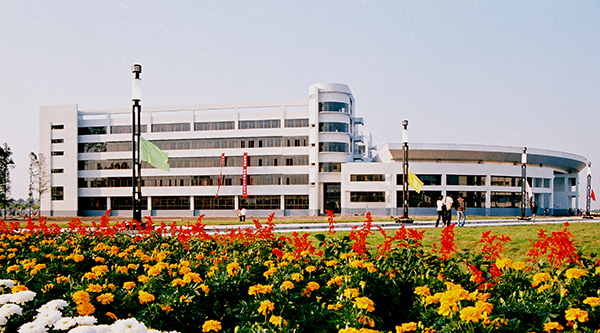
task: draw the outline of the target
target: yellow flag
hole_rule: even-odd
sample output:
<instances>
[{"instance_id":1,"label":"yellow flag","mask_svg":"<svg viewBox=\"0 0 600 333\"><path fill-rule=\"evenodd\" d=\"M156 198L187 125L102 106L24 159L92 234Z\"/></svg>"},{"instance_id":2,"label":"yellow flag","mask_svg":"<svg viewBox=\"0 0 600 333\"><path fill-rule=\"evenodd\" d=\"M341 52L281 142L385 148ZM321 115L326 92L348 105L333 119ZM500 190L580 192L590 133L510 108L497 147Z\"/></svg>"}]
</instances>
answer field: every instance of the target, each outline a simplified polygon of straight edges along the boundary
<instances>
[{"instance_id":1,"label":"yellow flag","mask_svg":"<svg viewBox=\"0 0 600 333\"><path fill-rule=\"evenodd\" d=\"M140 159L147 162L153 166L159 169L166 171L170 171L170 166L168 162L168 154L160 150L158 147L142 137L141 138L140 145L141 149L140 154Z\"/></svg>"},{"instance_id":2,"label":"yellow flag","mask_svg":"<svg viewBox=\"0 0 600 333\"><path fill-rule=\"evenodd\" d=\"M409 169L408 170L408 182L411 187L419 194L424 183Z\"/></svg>"}]
</instances>

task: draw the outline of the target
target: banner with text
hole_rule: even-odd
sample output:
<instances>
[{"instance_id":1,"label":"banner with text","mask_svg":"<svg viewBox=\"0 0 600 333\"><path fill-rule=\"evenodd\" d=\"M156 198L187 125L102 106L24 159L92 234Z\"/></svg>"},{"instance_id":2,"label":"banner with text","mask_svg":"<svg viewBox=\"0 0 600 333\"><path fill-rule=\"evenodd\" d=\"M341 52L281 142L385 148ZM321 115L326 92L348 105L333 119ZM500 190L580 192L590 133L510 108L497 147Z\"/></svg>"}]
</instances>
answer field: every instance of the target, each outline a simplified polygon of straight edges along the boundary
<instances>
[{"instance_id":1,"label":"banner with text","mask_svg":"<svg viewBox=\"0 0 600 333\"><path fill-rule=\"evenodd\" d=\"M225 155L225 153L222 153L221 158L220 173L218 181L218 186L216 194L216 196L214 197L218 198L219 191L222 183L222 173L224 165Z\"/></svg>"},{"instance_id":2,"label":"banner with text","mask_svg":"<svg viewBox=\"0 0 600 333\"><path fill-rule=\"evenodd\" d=\"M242 183L242 196L243 198L247 198L247 165L248 155L246 151L243 155L243 164Z\"/></svg>"}]
</instances>

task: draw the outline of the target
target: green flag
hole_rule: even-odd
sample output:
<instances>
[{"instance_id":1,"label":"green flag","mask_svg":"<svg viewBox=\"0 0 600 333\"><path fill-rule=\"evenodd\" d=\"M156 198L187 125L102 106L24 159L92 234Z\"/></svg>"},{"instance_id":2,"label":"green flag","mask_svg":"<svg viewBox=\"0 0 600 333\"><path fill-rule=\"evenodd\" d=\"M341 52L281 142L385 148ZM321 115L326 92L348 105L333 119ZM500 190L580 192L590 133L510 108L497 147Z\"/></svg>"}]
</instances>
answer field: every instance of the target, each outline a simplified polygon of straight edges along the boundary
<instances>
[{"instance_id":1,"label":"green flag","mask_svg":"<svg viewBox=\"0 0 600 333\"><path fill-rule=\"evenodd\" d=\"M141 148L140 155L141 160L147 162L153 166L159 169L166 171L170 171L170 167L168 163L168 154L162 151L155 145L144 138L140 136L141 139L140 144Z\"/></svg>"},{"instance_id":2,"label":"green flag","mask_svg":"<svg viewBox=\"0 0 600 333\"><path fill-rule=\"evenodd\" d=\"M408 182L413 189L418 193L420 193L421 189L424 184L409 168L408 170Z\"/></svg>"}]
</instances>

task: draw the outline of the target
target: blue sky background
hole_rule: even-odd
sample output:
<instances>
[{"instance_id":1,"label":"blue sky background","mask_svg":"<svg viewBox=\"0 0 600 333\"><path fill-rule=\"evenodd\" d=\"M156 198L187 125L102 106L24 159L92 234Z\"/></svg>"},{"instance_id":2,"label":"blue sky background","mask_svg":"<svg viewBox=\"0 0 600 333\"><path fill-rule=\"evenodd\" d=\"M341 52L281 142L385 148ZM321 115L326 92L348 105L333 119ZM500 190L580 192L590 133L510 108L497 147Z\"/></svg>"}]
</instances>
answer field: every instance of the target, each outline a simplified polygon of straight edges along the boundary
<instances>
[{"instance_id":1,"label":"blue sky background","mask_svg":"<svg viewBox=\"0 0 600 333\"><path fill-rule=\"evenodd\" d=\"M355 96L358 116L363 116L379 147L388 142L400 142L400 121L409 119L410 142L507 145L564 151L580 155L592 162L595 192L600 196L600 29L600 1L349 1L130 1L126 0L84 1L1 1L0 7L0 143L7 142L14 153L15 167L11 173L13 198L27 197L29 151L38 151L38 112L41 105L78 104L80 109L122 108L131 106L131 64L140 63L143 67L143 106L152 106L308 99L308 85L321 82L347 83ZM582 193L586 186L584 169L581 180Z\"/></svg>"}]
</instances>

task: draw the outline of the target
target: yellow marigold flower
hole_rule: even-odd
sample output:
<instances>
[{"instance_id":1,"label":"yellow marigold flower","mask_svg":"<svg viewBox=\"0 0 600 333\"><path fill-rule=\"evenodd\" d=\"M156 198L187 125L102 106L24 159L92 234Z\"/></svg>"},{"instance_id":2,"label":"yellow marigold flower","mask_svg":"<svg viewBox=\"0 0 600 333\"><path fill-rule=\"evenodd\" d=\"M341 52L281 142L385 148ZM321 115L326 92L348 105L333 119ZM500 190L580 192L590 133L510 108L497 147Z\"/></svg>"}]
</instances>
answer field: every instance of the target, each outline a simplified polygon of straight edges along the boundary
<instances>
[{"instance_id":1,"label":"yellow marigold flower","mask_svg":"<svg viewBox=\"0 0 600 333\"><path fill-rule=\"evenodd\" d=\"M83 276L83 278L88 279L94 279L98 277L95 273L91 272L86 272Z\"/></svg>"},{"instance_id":2,"label":"yellow marigold flower","mask_svg":"<svg viewBox=\"0 0 600 333\"><path fill-rule=\"evenodd\" d=\"M79 304L84 303L88 303L90 299L89 293L85 291L81 290L79 290L72 294L72 298L75 303Z\"/></svg>"},{"instance_id":3,"label":"yellow marigold flower","mask_svg":"<svg viewBox=\"0 0 600 333\"><path fill-rule=\"evenodd\" d=\"M359 316L358 320L357 321L364 324L371 326L369 327L374 327L375 324L373 320L367 316ZM366 331L366 329L363 329L362 332Z\"/></svg>"},{"instance_id":4,"label":"yellow marigold flower","mask_svg":"<svg viewBox=\"0 0 600 333\"><path fill-rule=\"evenodd\" d=\"M232 262L227 265L227 272L229 276L235 276L238 274L238 270L242 269L241 268L238 262Z\"/></svg>"},{"instance_id":5,"label":"yellow marigold flower","mask_svg":"<svg viewBox=\"0 0 600 333\"><path fill-rule=\"evenodd\" d=\"M152 266L148 271L148 276L156 276L160 274L162 270L162 268L160 266L156 265L154 266Z\"/></svg>"},{"instance_id":6,"label":"yellow marigold flower","mask_svg":"<svg viewBox=\"0 0 600 333\"><path fill-rule=\"evenodd\" d=\"M495 263L497 268L500 269L511 266L511 260L507 258L503 259L497 259Z\"/></svg>"},{"instance_id":7,"label":"yellow marigold flower","mask_svg":"<svg viewBox=\"0 0 600 333\"><path fill-rule=\"evenodd\" d=\"M140 275L139 277L138 275L138 281L142 283L144 283L148 281L148 277L144 275Z\"/></svg>"},{"instance_id":8,"label":"yellow marigold flower","mask_svg":"<svg viewBox=\"0 0 600 333\"><path fill-rule=\"evenodd\" d=\"M268 267L274 265L274 262L272 260L268 260L264 262L263 265Z\"/></svg>"},{"instance_id":9,"label":"yellow marigold flower","mask_svg":"<svg viewBox=\"0 0 600 333\"><path fill-rule=\"evenodd\" d=\"M337 332L340 333L360 333L360 331L358 329L354 328L344 328L346 329L341 329Z\"/></svg>"},{"instance_id":10,"label":"yellow marigold flower","mask_svg":"<svg viewBox=\"0 0 600 333\"><path fill-rule=\"evenodd\" d=\"M263 274L264 277L268 277L272 275L276 272L277 272L277 268L276 267L272 267L270 268L266 271Z\"/></svg>"},{"instance_id":11,"label":"yellow marigold flower","mask_svg":"<svg viewBox=\"0 0 600 333\"><path fill-rule=\"evenodd\" d=\"M91 304L87 302L86 302L79 304L77 307L77 311L79 315L83 316L87 316L93 314L95 311L95 307Z\"/></svg>"},{"instance_id":12,"label":"yellow marigold flower","mask_svg":"<svg viewBox=\"0 0 600 333\"><path fill-rule=\"evenodd\" d=\"M429 305L434 303L438 303L440 300L442 293L437 293L432 296L427 296L425 299L425 305Z\"/></svg>"},{"instance_id":13,"label":"yellow marigold flower","mask_svg":"<svg viewBox=\"0 0 600 333\"><path fill-rule=\"evenodd\" d=\"M202 326L202 332L209 332L212 330L214 330L216 332L220 331L222 327L220 322L215 320L207 320Z\"/></svg>"},{"instance_id":14,"label":"yellow marigold flower","mask_svg":"<svg viewBox=\"0 0 600 333\"><path fill-rule=\"evenodd\" d=\"M344 260L345 259L351 258L352 257L356 255L353 253L345 253L340 255L340 259Z\"/></svg>"},{"instance_id":15,"label":"yellow marigold flower","mask_svg":"<svg viewBox=\"0 0 600 333\"><path fill-rule=\"evenodd\" d=\"M20 268L20 266L19 265L11 265L13 266L8 266L6 270L8 274L9 273L14 271L18 271Z\"/></svg>"},{"instance_id":16,"label":"yellow marigold flower","mask_svg":"<svg viewBox=\"0 0 600 333\"><path fill-rule=\"evenodd\" d=\"M408 323L404 323L400 326L396 326L396 333L401 333L415 331L417 328L417 324L414 322L410 322Z\"/></svg>"},{"instance_id":17,"label":"yellow marigold flower","mask_svg":"<svg viewBox=\"0 0 600 333\"><path fill-rule=\"evenodd\" d=\"M475 305L475 307L477 310L478 311L484 315L484 317L490 315L493 309L493 304L485 302L486 301L477 301Z\"/></svg>"},{"instance_id":18,"label":"yellow marigold flower","mask_svg":"<svg viewBox=\"0 0 600 333\"><path fill-rule=\"evenodd\" d=\"M297 282L301 281L305 278L299 273L292 273L291 277L292 279L293 280Z\"/></svg>"},{"instance_id":19,"label":"yellow marigold flower","mask_svg":"<svg viewBox=\"0 0 600 333\"><path fill-rule=\"evenodd\" d=\"M171 307L168 305L163 305L165 306L160 306L162 310L166 312L167 313L171 312L173 310L172 307Z\"/></svg>"},{"instance_id":20,"label":"yellow marigold flower","mask_svg":"<svg viewBox=\"0 0 600 333\"><path fill-rule=\"evenodd\" d=\"M356 288L346 288L343 293L344 297L351 299L355 298L359 296L359 290Z\"/></svg>"},{"instance_id":21,"label":"yellow marigold flower","mask_svg":"<svg viewBox=\"0 0 600 333\"><path fill-rule=\"evenodd\" d=\"M338 286L342 284L343 280L343 277L341 276L337 276L331 279L327 282L327 286L334 284L338 285Z\"/></svg>"},{"instance_id":22,"label":"yellow marigold flower","mask_svg":"<svg viewBox=\"0 0 600 333\"><path fill-rule=\"evenodd\" d=\"M587 304L593 307L600 305L600 298L596 297L588 297L582 302L585 304Z\"/></svg>"},{"instance_id":23,"label":"yellow marigold flower","mask_svg":"<svg viewBox=\"0 0 600 333\"><path fill-rule=\"evenodd\" d=\"M352 260L350 263L351 266L355 268L362 268L364 267L364 263L363 260Z\"/></svg>"},{"instance_id":24,"label":"yellow marigold flower","mask_svg":"<svg viewBox=\"0 0 600 333\"><path fill-rule=\"evenodd\" d=\"M269 285L256 284L256 285L249 287L248 293L249 295L264 294L269 293L272 291L272 287L273 286Z\"/></svg>"},{"instance_id":25,"label":"yellow marigold flower","mask_svg":"<svg viewBox=\"0 0 600 333\"><path fill-rule=\"evenodd\" d=\"M131 263L127 265L127 268L130 269L136 269L137 267L135 264Z\"/></svg>"},{"instance_id":26,"label":"yellow marigold flower","mask_svg":"<svg viewBox=\"0 0 600 333\"><path fill-rule=\"evenodd\" d=\"M180 302L191 303L192 301L192 300L187 298L187 296L183 295L180 298Z\"/></svg>"},{"instance_id":27,"label":"yellow marigold flower","mask_svg":"<svg viewBox=\"0 0 600 333\"><path fill-rule=\"evenodd\" d=\"M282 325L287 326L287 321L286 321L280 316L278 316L272 315L269 320L270 323L278 327L281 327Z\"/></svg>"},{"instance_id":28,"label":"yellow marigold flower","mask_svg":"<svg viewBox=\"0 0 600 333\"><path fill-rule=\"evenodd\" d=\"M104 286L104 288L108 287L109 289L114 290L116 287L114 284L110 283L109 284Z\"/></svg>"},{"instance_id":29,"label":"yellow marigold flower","mask_svg":"<svg viewBox=\"0 0 600 333\"><path fill-rule=\"evenodd\" d=\"M207 286L208 285L202 284L198 287L206 294L208 294L210 290L211 289Z\"/></svg>"},{"instance_id":30,"label":"yellow marigold flower","mask_svg":"<svg viewBox=\"0 0 600 333\"><path fill-rule=\"evenodd\" d=\"M189 272L184 275L183 280L187 283L194 282L198 283L202 283L203 281L198 273L193 272Z\"/></svg>"},{"instance_id":31,"label":"yellow marigold flower","mask_svg":"<svg viewBox=\"0 0 600 333\"><path fill-rule=\"evenodd\" d=\"M477 296L477 300L479 301L486 302L489 298L492 295L489 293L481 293L483 294L478 294Z\"/></svg>"},{"instance_id":32,"label":"yellow marigold flower","mask_svg":"<svg viewBox=\"0 0 600 333\"><path fill-rule=\"evenodd\" d=\"M366 263L364 266L364 268L366 268L368 272L373 273L377 271L377 269L373 263Z\"/></svg>"},{"instance_id":33,"label":"yellow marigold flower","mask_svg":"<svg viewBox=\"0 0 600 333\"><path fill-rule=\"evenodd\" d=\"M537 288L538 293L540 293L546 290L551 288L551 285L547 284L544 284Z\"/></svg>"},{"instance_id":34,"label":"yellow marigold flower","mask_svg":"<svg viewBox=\"0 0 600 333\"><path fill-rule=\"evenodd\" d=\"M128 268L125 266L117 266L116 268L116 272L118 273L127 274L128 272Z\"/></svg>"},{"instance_id":35,"label":"yellow marigold flower","mask_svg":"<svg viewBox=\"0 0 600 333\"><path fill-rule=\"evenodd\" d=\"M139 293L138 297L141 304L144 304L155 300L155 296L142 290Z\"/></svg>"},{"instance_id":36,"label":"yellow marigold flower","mask_svg":"<svg viewBox=\"0 0 600 333\"><path fill-rule=\"evenodd\" d=\"M103 294L102 294L97 297L97 301L104 305L108 304L114 301L114 295L111 293L105 293Z\"/></svg>"},{"instance_id":37,"label":"yellow marigold flower","mask_svg":"<svg viewBox=\"0 0 600 333\"><path fill-rule=\"evenodd\" d=\"M565 273L566 277L569 279L576 279L578 278L586 275L586 271L576 268L569 268Z\"/></svg>"},{"instance_id":38,"label":"yellow marigold flower","mask_svg":"<svg viewBox=\"0 0 600 333\"><path fill-rule=\"evenodd\" d=\"M44 264L38 264L30 271L30 275L34 275L38 273L41 269L46 268L46 265Z\"/></svg>"},{"instance_id":39,"label":"yellow marigold flower","mask_svg":"<svg viewBox=\"0 0 600 333\"><path fill-rule=\"evenodd\" d=\"M480 317L480 313L476 308L472 306L470 306L463 308L460 312L460 316L461 320L468 322L470 321L475 323L479 321Z\"/></svg>"},{"instance_id":40,"label":"yellow marigold flower","mask_svg":"<svg viewBox=\"0 0 600 333\"><path fill-rule=\"evenodd\" d=\"M338 303L334 305L331 305L331 304L327 306L327 308L328 310L332 310L336 311L344 307L343 306L343 305L339 303Z\"/></svg>"},{"instance_id":41,"label":"yellow marigold flower","mask_svg":"<svg viewBox=\"0 0 600 333\"><path fill-rule=\"evenodd\" d=\"M306 289L312 291L317 290L321 287L320 286L317 282L310 281L312 282L308 282Z\"/></svg>"},{"instance_id":42,"label":"yellow marigold flower","mask_svg":"<svg viewBox=\"0 0 600 333\"><path fill-rule=\"evenodd\" d=\"M305 269L307 272L312 273L316 272L317 268L316 267L311 265L312 266L307 266Z\"/></svg>"},{"instance_id":43,"label":"yellow marigold flower","mask_svg":"<svg viewBox=\"0 0 600 333\"><path fill-rule=\"evenodd\" d=\"M44 257L52 260L53 259L56 257L52 254L45 254Z\"/></svg>"},{"instance_id":44,"label":"yellow marigold flower","mask_svg":"<svg viewBox=\"0 0 600 333\"><path fill-rule=\"evenodd\" d=\"M284 291L286 291L294 288L294 284L291 281L287 280L283 282L282 282L281 286L281 290Z\"/></svg>"},{"instance_id":45,"label":"yellow marigold flower","mask_svg":"<svg viewBox=\"0 0 600 333\"><path fill-rule=\"evenodd\" d=\"M89 284L87 288L86 289L87 292L94 292L98 293L103 291L103 287L97 284Z\"/></svg>"},{"instance_id":46,"label":"yellow marigold flower","mask_svg":"<svg viewBox=\"0 0 600 333\"><path fill-rule=\"evenodd\" d=\"M60 283L67 282L67 283L70 282L70 278L69 277L61 276L63 275L58 275L55 280L56 280L56 282L60 284Z\"/></svg>"},{"instance_id":47,"label":"yellow marigold flower","mask_svg":"<svg viewBox=\"0 0 600 333\"><path fill-rule=\"evenodd\" d=\"M84 256L79 254L75 254L73 257L73 260L76 262L80 262L84 260Z\"/></svg>"},{"instance_id":48,"label":"yellow marigold flower","mask_svg":"<svg viewBox=\"0 0 600 333\"><path fill-rule=\"evenodd\" d=\"M544 331L546 332L550 332L554 330L558 331L559 332L563 330L564 328L558 322L554 322L550 321L544 324Z\"/></svg>"},{"instance_id":49,"label":"yellow marigold flower","mask_svg":"<svg viewBox=\"0 0 600 333\"><path fill-rule=\"evenodd\" d=\"M416 287L414 293L423 297L426 297L431 295L430 293L430 289L426 286L418 286L420 287Z\"/></svg>"},{"instance_id":50,"label":"yellow marigold flower","mask_svg":"<svg viewBox=\"0 0 600 333\"><path fill-rule=\"evenodd\" d=\"M328 260L330 261L326 261L326 266L329 267L333 266L337 266L338 262L339 261L333 260Z\"/></svg>"},{"instance_id":51,"label":"yellow marigold flower","mask_svg":"<svg viewBox=\"0 0 600 333\"><path fill-rule=\"evenodd\" d=\"M43 292L41 293L45 293L49 292L52 288L53 290L54 284L50 283L48 284L47 284L43 287L41 291Z\"/></svg>"},{"instance_id":52,"label":"yellow marigold flower","mask_svg":"<svg viewBox=\"0 0 600 333\"><path fill-rule=\"evenodd\" d=\"M99 262L104 263L105 261L106 260L102 257L97 257L93 260L96 262Z\"/></svg>"},{"instance_id":53,"label":"yellow marigold flower","mask_svg":"<svg viewBox=\"0 0 600 333\"><path fill-rule=\"evenodd\" d=\"M184 280L179 278L174 279L171 283L172 286L174 287L178 285L182 287L186 284Z\"/></svg>"},{"instance_id":54,"label":"yellow marigold flower","mask_svg":"<svg viewBox=\"0 0 600 333\"><path fill-rule=\"evenodd\" d=\"M188 266L183 266L179 268L179 273L183 275L185 275L187 273L191 272L191 268Z\"/></svg>"},{"instance_id":55,"label":"yellow marigold flower","mask_svg":"<svg viewBox=\"0 0 600 333\"><path fill-rule=\"evenodd\" d=\"M548 281L552 278L551 277L549 273L538 273L533 276L532 287L537 287L540 283Z\"/></svg>"},{"instance_id":56,"label":"yellow marigold flower","mask_svg":"<svg viewBox=\"0 0 600 333\"><path fill-rule=\"evenodd\" d=\"M365 309L369 312L375 311L374 310L374 304L372 300L371 300L367 297L357 297L354 301L354 305L359 309Z\"/></svg>"},{"instance_id":57,"label":"yellow marigold flower","mask_svg":"<svg viewBox=\"0 0 600 333\"><path fill-rule=\"evenodd\" d=\"M523 270L526 266L527 265L523 262L519 261L515 262L513 262L511 267L516 270Z\"/></svg>"},{"instance_id":58,"label":"yellow marigold flower","mask_svg":"<svg viewBox=\"0 0 600 333\"><path fill-rule=\"evenodd\" d=\"M588 320L588 313L585 311L578 308L572 308L565 311L565 319L569 321L574 321L576 320L580 322L584 322Z\"/></svg>"},{"instance_id":59,"label":"yellow marigold flower","mask_svg":"<svg viewBox=\"0 0 600 333\"><path fill-rule=\"evenodd\" d=\"M133 289L136 285L135 283L131 281L128 281L123 283L123 288L127 290Z\"/></svg>"},{"instance_id":60,"label":"yellow marigold flower","mask_svg":"<svg viewBox=\"0 0 600 333\"><path fill-rule=\"evenodd\" d=\"M211 272L206 273L206 277L209 278L213 277L215 274L213 271L209 271Z\"/></svg>"},{"instance_id":61,"label":"yellow marigold flower","mask_svg":"<svg viewBox=\"0 0 600 333\"><path fill-rule=\"evenodd\" d=\"M265 301L262 301L257 311L263 315L265 315L265 316L269 313L274 309L274 303L268 300L263 300Z\"/></svg>"},{"instance_id":62,"label":"yellow marigold flower","mask_svg":"<svg viewBox=\"0 0 600 333\"><path fill-rule=\"evenodd\" d=\"M114 320L118 320L118 318L114 313L110 312L106 312L106 316L107 316Z\"/></svg>"}]
</instances>

